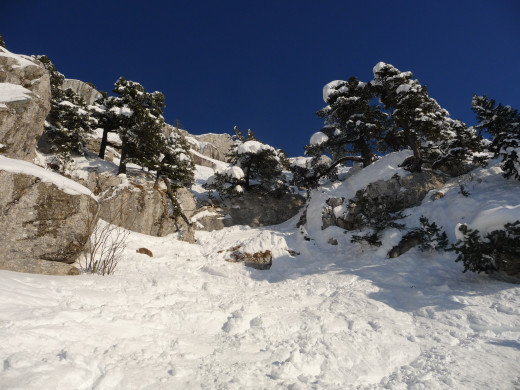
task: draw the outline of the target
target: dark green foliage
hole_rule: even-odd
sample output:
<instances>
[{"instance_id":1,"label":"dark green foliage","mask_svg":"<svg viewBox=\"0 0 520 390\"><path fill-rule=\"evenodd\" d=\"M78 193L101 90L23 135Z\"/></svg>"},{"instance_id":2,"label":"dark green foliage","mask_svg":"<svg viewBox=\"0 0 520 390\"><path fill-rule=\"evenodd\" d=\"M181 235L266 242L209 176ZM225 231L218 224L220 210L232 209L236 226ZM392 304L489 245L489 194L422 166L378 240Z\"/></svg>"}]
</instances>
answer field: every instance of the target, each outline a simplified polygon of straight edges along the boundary
<instances>
[{"instance_id":1,"label":"dark green foliage","mask_svg":"<svg viewBox=\"0 0 520 390\"><path fill-rule=\"evenodd\" d=\"M361 82L352 76L348 81L342 82L333 88L333 92L328 95L327 101L328 105L316 113L318 117L325 120L325 127L320 131L328 137L325 141L316 145L309 145L305 148L307 155L319 158L324 154L330 155L333 161L350 156L360 156L364 166L368 166L376 159L375 152L384 152L391 149L387 142L388 130L387 116L377 102L374 88L369 84Z\"/></svg>"},{"instance_id":2,"label":"dark green foliage","mask_svg":"<svg viewBox=\"0 0 520 390\"><path fill-rule=\"evenodd\" d=\"M285 153L280 149L276 149L257 140L252 131L249 129L247 139L245 139L239 129L235 127L234 145L228 156L228 162L232 164L230 168L221 172L216 172L214 176L206 183L205 187L209 192L218 191L221 196L235 196L239 195L244 191L258 191L270 193L280 196L288 192L288 188L283 170L287 164L287 158Z\"/></svg>"},{"instance_id":3,"label":"dark green foliage","mask_svg":"<svg viewBox=\"0 0 520 390\"><path fill-rule=\"evenodd\" d=\"M402 240L415 240L418 244L420 251L441 250L446 250L449 243L446 233L437 226L435 222L430 223L426 217L422 216L420 218L420 227L413 229L403 236Z\"/></svg>"},{"instance_id":4,"label":"dark green foliage","mask_svg":"<svg viewBox=\"0 0 520 390\"><path fill-rule=\"evenodd\" d=\"M190 157L190 148L184 136L174 131L173 131L165 137L163 152L164 157L160 159L156 169L158 178L161 176L168 178L173 189L184 187L190 188L194 183L194 179L195 165L193 161Z\"/></svg>"},{"instance_id":5,"label":"dark green foliage","mask_svg":"<svg viewBox=\"0 0 520 390\"><path fill-rule=\"evenodd\" d=\"M459 230L465 237L450 248L458 254L456 262L462 261L465 271L492 273L499 270L503 271L510 272L514 269L520 270L520 221L515 222L506 224L502 230L496 230L489 233L484 237L480 235L478 230L469 229L467 225L460 225Z\"/></svg>"},{"instance_id":6,"label":"dark green foliage","mask_svg":"<svg viewBox=\"0 0 520 390\"><path fill-rule=\"evenodd\" d=\"M63 90L62 86L65 79L64 75L59 72L49 58L43 55L33 57L42 63L45 69L49 72L51 89L51 109L48 115L45 131L51 145L51 152L62 154L58 160L60 166L67 162L71 162L71 154L79 154L83 152L83 146L86 136L92 132L93 124L93 120L90 115L86 103L80 96L70 89Z\"/></svg>"},{"instance_id":7,"label":"dark green foliage","mask_svg":"<svg viewBox=\"0 0 520 390\"><path fill-rule=\"evenodd\" d=\"M350 224L360 229L364 228L370 228L370 232L361 236L355 234L352 238L351 242L359 242L364 241L373 246L381 246L381 233L388 228L393 228L401 230L405 228L405 224L396 221L406 218L402 211L392 211L386 206L388 202L383 198L371 198L367 196L365 191L358 191L355 198L350 200L348 211L350 217Z\"/></svg>"},{"instance_id":8,"label":"dark green foliage","mask_svg":"<svg viewBox=\"0 0 520 390\"><path fill-rule=\"evenodd\" d=\"M424 145L429 148L428 142L437 142L442 140L445 134L443 131L446 127L446 120L448 116L448 112L440 107L438 103L428 95L427 88L414 79L412 72L402 72L389 64L379 63L374 69L374 79L373 83L378 92L381 101L389 113L393 130L401 134L405 144L410 147L414 154L413 158L406 162L405 168L413 172L422 171Z\"/></svg>"},{"instance_id":9,"label":"dark green foliage","mask_svg":"<svg viewBox=\"0 0 520 390\"><path fill-rule=\"evenodd\" d=\"M480 130L486 130L494 137L489 149L494 154L494 158L501 157L502 159L501 166L504 172L504 177L520 180L520 113L509 106L496 105L496 103L493 99L489 100L486 96L473 96L472 109L476 113L479 123L476 127Z\"/></svg>"},{"instance_id":10,"label":"dark green foliage","mask_svg":"<svg viewBox=\"0 0 520 390\"><path fill-rule=\"evenodd\" d=\"M4 39L2 35L0 33L0 47L6 48L5 40Z\"/></svg>"},{"instance_id":11,"label":"dark green foliage","mask_svg":"<svg viewBox=\"0 0 520 390\"><path fill-rule=\"evenodd\" d=\"M164 95L159 92L148 93L140 84L121 77L115 82L113 92L117 94L117 97L105 99L107 119L109 129L116 129L122 141L121 159L118 173L125 173L127 162L133 162L151 170L157 170L162 150L165 146L162 131L164 124L163 113L165 105Z\"/></svg>"},{"instance_id":12,"label":"dark green foliage","mask_svg":"<svg viewBox=\"0 0 520 390\"><path fill-rule=\"evenodd\" d=\"M429 160L434 161L432 165L432 169L439 169L454 176L458 176L467 172L479 166L487 166L488 155L484 153L485 148L481 134L472 127L467 127L462 121L446 118L446 127L443 131L444 135L442 140L436 144L432 144L430 149L423 152Z\"/></svg>"}]
</instances>

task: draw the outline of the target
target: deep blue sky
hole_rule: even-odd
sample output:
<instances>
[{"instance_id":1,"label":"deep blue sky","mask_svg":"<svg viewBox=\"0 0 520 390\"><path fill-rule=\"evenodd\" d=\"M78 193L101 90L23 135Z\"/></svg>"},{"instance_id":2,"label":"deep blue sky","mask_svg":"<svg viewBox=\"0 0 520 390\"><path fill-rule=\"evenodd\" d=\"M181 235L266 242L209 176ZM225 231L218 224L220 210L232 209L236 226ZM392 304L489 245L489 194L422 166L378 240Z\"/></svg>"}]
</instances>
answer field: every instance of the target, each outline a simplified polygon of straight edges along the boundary
<instances>
[{"instance_id":1,"label":"deep blue sky","mask_svg":"<svg viewBox=\"0 0 520 390\"><path fill-rule=\"evenodd\" d=\"M322 88L328 81L356 76L365 81L372 80L372 68L379 60L391 63L402 71L411 70L421 83L427 85L431 95L455 117L473 125L475 120L470 108L472 94L484 94L520 110L520 4L519 0L425 1L282 1L109 1L2 0L0 7L0 30L10 51L23 54L46 54L67 77L93 82L100 89L110 91L119 75L140 82L148 91L159 90L166 95L165 121L172 123L178 118L187 130L195 134L210 132L232 132L234 124L244 131L251 127L259 139L286 150L290 156L301 155L309 137L323 125L314 113L323 107Z\"/></svg>"}]
</instances>

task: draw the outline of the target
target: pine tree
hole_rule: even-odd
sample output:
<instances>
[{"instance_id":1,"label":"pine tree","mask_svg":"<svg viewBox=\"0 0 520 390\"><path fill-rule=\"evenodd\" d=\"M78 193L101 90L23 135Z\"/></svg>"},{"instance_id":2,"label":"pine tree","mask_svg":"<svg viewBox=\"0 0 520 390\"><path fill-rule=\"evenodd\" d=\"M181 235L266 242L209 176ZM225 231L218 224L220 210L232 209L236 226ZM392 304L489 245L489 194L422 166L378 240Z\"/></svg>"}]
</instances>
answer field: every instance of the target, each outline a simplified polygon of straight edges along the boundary
<instances>
[{"instance_id":1,"label":"pine tree","mask_svg":"<svg viewBox=\"0 0 520 390\"><path fill-rule=\"evenodd\" d=\"M83 146L85 139L89 133L91 133L94 122L90 115L88 108L84 100L80 96L70 89L63 90L62 86L65 79L65 76L57 70L55 66L47 56L43 55L33 56L42 63L45 69L49 72L51 89L51 109L48 115L45 131L51 145L51 151L61 154L61 160L70 160L71 154L79 154L83 152Z\"/></svg>"},{"instance_id":2,"label":"pine tree","mask_svg":"<svg viewBox=\"0 0 520 390\"><path fill-rule=\"evenodd\" d=\"M232 196L255 189L280 195L288 191L285 174L283 174L284 164L287 164L287 159L285 153L280 149L276 149L271 146L258 141L251 131L248 132L248 138L246 141L239 129L235 125L235 142L228 156L228 161L232 167L221 172L216 172L209 182L206 187L209 190L216 190L225 196Z\"/></svg>"},{"instance_id":3,"label":"pine tree","mask_svg":"<svg viewBox=\"0 0 520 390\"><path fill-rule=\"evenodd\" d=\"M377 151L387 151L389 147L385 140L385 131L388 127L386 123L386 116L375 101L374 89L368 84L358 81L355 77L351 77L348 81L344 81L331 88L332 92L328 94L327 101L328 105L316 113L318 117L325 120L325 126L320 132L326 136L321 138L321 142L312 143L306 147L306 154L318 158L324 154L331 155L333 162L342 159L346 161L361 161L366 167L375 160Z\"/></svg>"},{"instance_id":4,"label":"pine tree","mask_svg":"<svg viewBox=\"0 0 520 390\"><path fill-rule=\"evenodd\" d=\"M5 40L4 39L2 35L0 33L0 47L6 48Z\"/></svg>"},{"instance_id":5,"label":"pine tree","mask_svg":"<svg viewBox=\"0 0 520 390\"><path fill-rule=\"evenodd\" d=\"M489 149L494 154L494 158L501 157L502 159L501 166L504 172L504 177L520 180L520 113L509 106L497 105L493 99L489 100L486 96L473 96L472 109L476 113L479 123L476 127L480 130L486 130L494 137Z\"/></svg>"},{"instance_id":6,"label":"pine tree","mask_svg":"<svg viewBox=\"0 0 520 390\"><path fill-rule=\"evenodd\" d=\"M139 83L127 80L121 76L115 83L113 92L119 96L107 101L107 112L109 116L108 120L111 127L115 127L122 141L121 158L118 173L126 173L126 166L127 162L133 162L151 170L157 170L164 142L162 135L162 130L164 123L163 113L165 105L164 95L159 92L148 93Z\"/></svg>"},{"instance_id":7,"label":"pine tree","mask_svg":"<svg viewBox=\"0 0 520 390\"><path fill-rule=\"evenodd\" d=\"M466 173L470 170L478 166L485 166L487 163L487 155L483 153L485 149L482 136L479 131L472 127L467 127L462 121L446 118L446 128L442 131L445 133L441 141L431 145L430 149L425 151L425 154L429 160L433 161L432 168L442 170L456 176Z\"/></svg>"},{"instance_id":8,"label":"pine tree","mask_svg":"<svg viewBox=\"0 0 520 390\"><path fill-rule=\"evenodd\" d=\"M371 84L376 88L379 97L388 113L394 131L401 133L405 144L410 147L413 152L413 157L402 163L411 172L420 172L423 162L423 151L429 147L429 142L440 142L447 133L443 132L446 127L446 120L449 114L446 110L441 108L437 102L428 95L427 88L414 79L412 72L402 72L390 64L380 62L374 68L374 79Z\"/></svg>"}]
</instances>

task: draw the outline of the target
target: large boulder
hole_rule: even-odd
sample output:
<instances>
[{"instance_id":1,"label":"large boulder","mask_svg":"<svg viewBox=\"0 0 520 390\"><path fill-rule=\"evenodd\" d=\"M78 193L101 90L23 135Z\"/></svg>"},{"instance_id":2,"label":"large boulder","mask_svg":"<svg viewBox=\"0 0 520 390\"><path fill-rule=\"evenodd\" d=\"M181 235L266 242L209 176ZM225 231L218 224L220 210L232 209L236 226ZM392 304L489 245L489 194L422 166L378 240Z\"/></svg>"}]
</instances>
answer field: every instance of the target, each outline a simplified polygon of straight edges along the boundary
<instances>
[{"instance_id":1,"label":"large boulder","mask_svg":"<svg viewBox=\"0 0 520 390\"><path fill-rule=\"evenodd\" d=\"M245 225L253 227L276 225L286 221L294 216L298 213L305 203L305 198L299 195L291 194L286 194L280 197L269 194L245 193L238 197L227 198L217 204L219 206L198 213L191 219L196 219L198 228L205 230L217 230L227 227L237 225Z\"/></svg>"},{"instance_id":2,"label":"large boulder","mask_svg":"<svg viewBox=\"0 0 520 390\"><path fill-rule=\"evenodd\" d=\"M88 189L69 179L24 161L10 159L0 156L0 268L14 271L53 274L74 274L80 271L69 265L77 260L89 236L90 229L97 221L98 203Z\"/></svg>"},{"instance_id":3,"label":"large boulder","mask_svg":"<svg viewBox=\"0 0 520 390\"><path fill-rule=\"evenodd\" d=\"M8 157L30 161L36 156L35 151L37 142L43 132L45 119L50 109L50 83L48 73L38 61L26 56L16 55L0 46L0 152Z\"/></svg>"},{"instance_id":4,"label":"large boulder","mask_svg":"<svg viewBox=\"0 0 520 390\"><path fill-rule=\"evenodd\" d=\"M99 92L93 87L87 83L79 80L71 79L65 79L63 83L61 88L64 90L69 89L73 90L74 92L84 99L87 105L92 105L97 98L102 96L100 92Z\"/></svg>"}]
</instances>

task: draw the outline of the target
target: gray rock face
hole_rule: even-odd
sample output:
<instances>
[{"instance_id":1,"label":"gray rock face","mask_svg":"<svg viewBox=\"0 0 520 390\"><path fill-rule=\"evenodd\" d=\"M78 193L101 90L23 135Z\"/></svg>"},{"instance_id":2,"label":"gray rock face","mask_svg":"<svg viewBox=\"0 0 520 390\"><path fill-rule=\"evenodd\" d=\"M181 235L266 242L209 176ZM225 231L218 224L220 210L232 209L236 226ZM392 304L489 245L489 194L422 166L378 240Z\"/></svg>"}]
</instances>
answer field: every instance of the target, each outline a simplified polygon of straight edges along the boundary
<instances>
[{"instance_id":1,"label":"gray rock face","mask_svg":"<svg viewBox=\"0 0 520 390\"><path fill-rule=\"evenodd\" d=\"M53 184L44 182L38 177L21 173L16 173L0 170L0 235L1 239L0 252L0 268L14 271L53 274L76 274L80 272L68 265L76 260L89 236L88 225L97 221L98 203L89 195L73 195L66 193Z\"/></svg>"},{"instance_id":2,"label":"gray rock face","mask_svg":"<svg viewBox=\"0 0 520 390\"><path fill-rule=\"evenodd\" d=\"M149 184L139 184L131 182L130 186L112 188L103 194L100 203L100 218L110 223L118 225L135 232L160 237L179 232L182 240L194 243L194 232L181 217L176 219L170 216L169 204L165 192L160 189L154 188ZM177 198L185 214L189 217L195 208L195 202L191 193L183 188L177 191Z\"/></svg>"},{"instance_id":3,"label":"gray rock face","mask_svg":"<svg viewBox=\"0 0 520 390\"><path fill-rule=\"evenodd\" d=\"M287 194L279 198L272 195L262 195L254 193L245 193L241 197L225 199L220 205L222 211L220 216L214 217L215 221L213 226L217 227L221 224L226 227L237 225L247 225L253 227L266 226L279 224L286 221L296 215L305 203L305 199L299 195Z\"/></svg>"},{"instance_id":4,"label":"gray rock face","mask_svg":"<svg viewBox=\"0 0 520 390\"><path fill-rule=\"evenodd\" d=\"M198 152L213 159L221 161L226 161L226 155L229 151L233 145L233 141L230 135L225 133L223 134L217 134L210 133L206 134L192 136L200 142L200 147L198 148Z\"/></svg>"},{"instance_id":5,"label":"gray rock face","mask_svg":"<svg viewBox=\"0 0 520 390\"><path fill-rule=\"evenodd\" d=\"M92 105L97 98L101 97L101 93L99 93L96 89L92 87L88 84L82 81L73 79L65 79L61 89L71 89L84 99L87 105Z\"/></svg>"},{"instance_id":6,"label":"gray rock face","mask_svg":"<svg viewBox=\"0 0 520 390\"><path fill-rule=\"evenodd\" d=\"M37 141L43 132L45 119L50 109L50 84L48 72L38 62L29 57L12 54L4 48L0 47L0 136L1 152L8 157L30 161L34 160Z\"/></svg>"},{"instance_id":7,"label":"gray rock face","mask_svg":"<svg viewBox=\"0 0 520 390\"><path fill-rule=\"evenodd\" d=\"M372 183L365 188L363 198L370 203L376 203L384 205L384 210L390 213L396 212L419 205L428 192L432 190L441 188L445 182L442 176L436 175L431 172L422 172L420 173L413 173L403 177L395 176L386 181L380 180ZM361 228L359 215L363 212L363 206L359 201L362 191L358 191L351 203L345 204L345 200L341 198L332 198L327 201L328 207L325 208L322 215L322 229L332 226L338 226L347 230L355 230ZM339 213L337 208L341 206L342 208Z\"/></svg>"}]
</instances>

